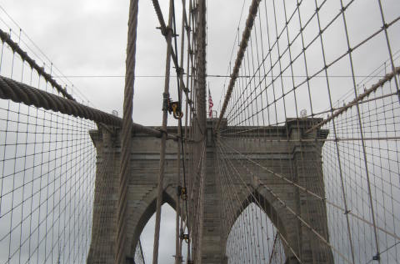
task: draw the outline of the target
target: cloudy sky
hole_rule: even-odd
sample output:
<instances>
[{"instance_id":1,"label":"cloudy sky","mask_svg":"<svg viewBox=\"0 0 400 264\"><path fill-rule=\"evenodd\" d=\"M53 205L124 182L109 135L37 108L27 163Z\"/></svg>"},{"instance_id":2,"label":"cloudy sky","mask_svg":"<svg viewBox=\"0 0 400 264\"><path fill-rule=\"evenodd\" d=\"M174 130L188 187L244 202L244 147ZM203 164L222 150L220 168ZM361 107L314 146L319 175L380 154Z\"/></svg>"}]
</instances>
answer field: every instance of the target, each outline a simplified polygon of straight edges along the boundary
<instances>
[{"instance_id":1,"label":"cloudy sky","mask_svg":"<svg viewBox=\"0 0 400 264\"><path fill-rule=\"evenodd\" d=\"M61 0L57 1L45 0L34 1L22 0L3 0L0 2L3 7L46 55L60 70L65 76L118 76L116 77L69 78L80 91L87 96L96 107L108 112L115 110L122 114L123 93L125 66L128 11L129 1L96 0L72 1ZM210 74L226 74L227 67L239 17L242 9L243 1L230 2L227 6L224 1L211 1L209 11L210 24L214 26L209 29L208 64ZM158 23L151 1L140 1L137 64L136 72L138 76L163 76L165 64L165 40L157 29ZM140 123L148 125L161 125L161 102L163 86L163 77L139 77L136 79L135 92L134 121ZM209 80L215 103L219 101L221 80L214 78ZM167 1L160 1L166 18L167 12ZM177 3L178 14L180 9Z\"/></svg>"},{"instance_id":2,"label":"cloudy sky","mask_svg":"<svg viewBox=\"0 0 400 264\"><path fill-rule=\"evenodd\" d=\"M122 112L128 15L129 1L99 0L40 0L36 1L24 0L1 0L0 5L4 10L0 10L3 30L9 25L17 35L18 29L3 11L6 11L22 29L24 33L22 39L28 41L28 36L40 50L28 44L40 58L45 60L47 66L52 62L62 74L69 77L70 83L64 79L61 83L66 82L70 88L72 82L75 87L71 91L79 98L83 95L97 108L107 112L117 110L121 116ZM165 40L157 29L159 25L151 1L140 1L138 44L134 107L134 121L146 125L161 125L161 103L165 62ZM208 49L208 73L222 75L227 74L227 68L242 8L248 1L210 1L209 14L210 23ZM171 257L174 253L174 244L170 243L175 231L174 210L166 204L163 208L163 220L161 236L161 260L173 261ZM143 233L142 240L146 258L149 264L152 251L154 224L154 218L152 218ZM215 105L218 104L224 78L211 78L209 82ZM168 1L160 1L166 18ZM177 4L177 13L180 14L181 7Z\"/></svg>"},{"instance_id":3,"label":"cloudy sky","mask_svg":"<svg viewBox=\"0 0 400 264\"><path fill-rule=\"evenodd\" d=\"M129 1L101 0L0 0L0 5L16 22L50 60L74 85L73 93L83 94L97 108L107 112L117 110L121 117L122 111L128 15ZM147 125L161 125L161 105L165 59L165 40L157 29L158 23L151 1L141 0L139 10L139 27L135 93L133 118L135 122ZM244 5L243 21L246 17L250 0L231 1L225 0L210 0L208 8L209 33L208 42L208 75L226 75L239 20ZM351 19L357 27L349 27L355 43L371 33L371 28L379 28L379 16L365 18L372 5L376 7L376 1L357 1ZM386 53L377 52L371 53L371 47L365 50L369 57L362 53L355 57L358 75L368 74L387 59ZM173 246L168 249L169 239L174 233L174 212L170 207L164 206L164 224L162 235L166 242L162 243L160 249L168 261L173 253ZM209 78L208 83L216 106L218 106L225 78ZM143 243L148 261L151 252L154 218L144 230ZM385 0L384 6L388 21L398 16L400 2L395 0ZM344 47L342 42L334 36L326 44L334 59L340 54L339 50ZM394 30L399 32L399 22L391 31L393 51L398 51L400 44L400 34L393 34ZM335 88L347 91L351 86L348 81L336 82ZM166 18L168 1L160 1ZM0 9L1 18L11 23ZM379 42L379 47L385 52L386 47ZM342 72L339 63L336 74ZM336 5L333 10L338 10Z\"/></svg>"}]
</instances>

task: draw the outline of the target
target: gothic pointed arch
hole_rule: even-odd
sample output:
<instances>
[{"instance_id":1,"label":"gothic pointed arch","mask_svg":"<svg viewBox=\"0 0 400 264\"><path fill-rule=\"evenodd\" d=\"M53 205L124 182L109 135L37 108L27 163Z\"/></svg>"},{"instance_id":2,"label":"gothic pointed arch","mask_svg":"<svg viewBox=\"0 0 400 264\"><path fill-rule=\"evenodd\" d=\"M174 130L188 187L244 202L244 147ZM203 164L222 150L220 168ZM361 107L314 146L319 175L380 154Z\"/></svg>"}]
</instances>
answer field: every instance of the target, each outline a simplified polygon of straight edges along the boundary
<instances>
[{"instance_id":1,"label":"gothic pointed arch","mask_svg":"<svg viewBox=\"0 0 400 264\"><path fill-rule=\"evenodd\" d=\"M297 239L296 234L290 231L297 224L292 217L290 217L276 201L271 194L259 185L256 188L252 187L252 192L242 197L241 203L237 203L236 209L231 217L231 220L226 230L226 239L225 241L227 244L229 236L233 230L239 219L251 207L256 207L261 209L262 213L264 213L266 218L264 221L273 227L277 232L279 239L283 238L288 245L282 243L285 257L286 255L286 260L295 258L292 251L294 250L297 245ZM258 231L260 236L265 235L260 228ZM224 246L227 250L227 245ZM267 240L270 240L269 236ZM295 263L294 261L289 263ZM227 256L228 252L226 252Z\"/></svg>"},{"instance_id":2,"label":"gothic pointed arch","mask_svg":"<svg viewBox=\"0 0 400 264\"><path fill-rule=\"evenodd\" d=\"M155 185L154 188L145 195L141 200L137 200L132 202L132 206L136 206L137 210L131 211L128 221L128 240L130 244L130 255L133 256L138 242L141 234L146 225L150 219L156 211L157 195L157 189ZM176 189L172 184L168 184L164 189L162 197L162 204L166 203L176 210Z\"/></svg>"}]
</instances>

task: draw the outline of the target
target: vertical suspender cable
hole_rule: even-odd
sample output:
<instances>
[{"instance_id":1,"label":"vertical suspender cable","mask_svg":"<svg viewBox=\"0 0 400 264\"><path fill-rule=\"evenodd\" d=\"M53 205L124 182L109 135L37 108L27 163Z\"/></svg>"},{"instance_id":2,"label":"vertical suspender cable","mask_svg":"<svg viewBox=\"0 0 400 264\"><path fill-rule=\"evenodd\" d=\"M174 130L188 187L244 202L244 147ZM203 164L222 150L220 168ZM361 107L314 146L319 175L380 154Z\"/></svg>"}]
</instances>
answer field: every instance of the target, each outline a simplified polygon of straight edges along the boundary
<instances>
[{"instance_id":1,"label":"vertical suspender cable","mask_svg":"<svg viewBox=\"0 0 400 264\"><path fill-rule=\"evenodd\" d=\"M180 251L181 246L180 245L180 219L181 211L180 194L177 195L176 212L176 243L175 264L178 264L182 262L182 259ZM181 139L178 139L177 144L177 186L181 186L181 173L180 175L181 169L181 146L183 143ZM181 130L181 120L178 120L179 124L178 133L178 137L182 137Z\"/></svg>"},{"instance_id":2,"label":"vertical suspender cable","mask_svg":"<svg viewBox=\"0 0 400 264\"><path fill-rule=\"evenodd\" d=\"M367 183L368 191L368 195L369 199L371 216L373 224L373 229L375 241L376 251L376 256L378 263L381 263L380 257L379 242L378 232L376 222L376 217L375 210L373 202L370 174L367 155L367 147L365 143L364 136L364 129L359 102L356 102L356 107L358 123L358 127L360 135L361 141L361 147L364 161L365 175ZM353 58L352 50L350 44L350 40L345 11L343 0L340 0L341 6L343 11L342 14L344 28L346 37L347 47L349 51L348 55L350 66L354 93L356 99L358 96L357 86L355 78Z\"/></svg>"},{"instance_id":3,"label":"vertical suspender cable","mask_svg":"<svg viewBox=\"0 0 400 264\"><path fill-rule=\"evenodd\" d=\"M188 57L187 58L187 84L188 88L192 91L188 100L193 101L193 86L192 84L194 79L192 76L189 83L189 75L193 75L193 68L191 67L193 64L193 59L192 46L191 37L193 40L193 34L190 34L191 30L193 13L192 10L193 6L193 1L189 0L188 24L186 29L188 37L187 38ZM188 108L188 101L186 104L185 133L185 140L192 137L192 133L193 129L188 130L188 121L189 115ZM189 219L191 219L190 210L190 205L188 205L188 201L185 201L186 217L186 226L190 229ZM190 153L190 160L188 166L188 171L191 172L191 165L193 158L193 153L189 150L192 150L192 147L186 148L187 145L185 145L184 153L186 152ZM187 246L187 258L188 262L192 260L191 249L191 240L189 239ZM193 125L193 109L191 104L190 106L190 122L191 128ZM186 185L189 192L191 181L191 177L188 177ZM184 154L184 159L187 157ZM182 241L181 243L181 250L182 248Z\"/></svg>"},{"instance_id":4,"label":"vertical suspender cable","mask_svg":"<svg viewBox=\"0 0 400 264\"><path fill-rule=\"evenodd\" d=\"M205 144L206 130L206 64L206 0L199 0L198 5L199 11L197 23L198 23L197 56L198 84L196 96L197 116L198 127L201 132L197 134L198 138L197 150L205 149L199 158L203 161L201 164L199 193L198 198L200 202L197 212L199 221L198 223L197 244L195 259L195 263L201 263L202 242L203 226L204 204L204 188L205 184L206 158Z\"/></svg>"},{"instance_id":5,"label":"vertical suspender cable","mask_svg":"<svg viewBox=\"0 0 400 264\"><path fill-rule=\"evenodd\" d=\"M180 228L180 217L183 218L183 214L181 209L180 196L179 194L177 198L176 215L176 247L175 260L175 264L178 264L182 262L181 249ZM183 165L184 165L185 160L183 143L182 136L182 122L180 118L178 121L178 130L177 153L177 171L178 169L177 178L177 185L181 187L181 155L183 155ZM183 70L184 51L185 29L185 15L186 1L182 0L182 11L181 46L181 55L180 66ZM178 89L179 100L179 104L181 105L182 91L182 85L180 90ZM183 82L183 79L178 77L178 83L179 81ZM182 70L178 70L178 74L182 74ZM185 175L185 167L183 166L183 172ZM174 18L174 29L176 26ZM188 103L186 99L186 107ZM187 111L185 112L186 116L187 116ZM180 152L182 148L182 153Z\"/></svg>"},{"instance_id":6,"label":"vertical suspender cable","mask_svg":"<svg viewBox=\"0 0 400 264\"><path fill-rule=\"evenodd\" d=\"M160 161L159 175L158 182L158 190L156 210L156 214L155 233L154 237L153 258L153 264L158 264L159 235L160 231L161 209L163 189L163 182L165 167L165 154L166 150L167 130L168 112L167 105L169 98L170 66L171 68L172 34L171 25L172 21L173 9L173 5L172 0L170 0L169 15L167 33L166 31L167 47L166 65L165 74L165 83L163 97L163 109L162 132L163 132L161 140Z\"/></svg>"},{"instance_id":7,"label":"vertical suspender cable","mask_svg":"<svg viewBox=\"0 0 400 264\"><path fill-rule=\"evenodd\" d=\"M126 255L125 249L126 231L127 194L128 184L130 173L131 134L133 124L132 119L134 86L136 46L137 32L138 4L138 0L131 0L130 3L129 19L128 24L129 27L128 32L128 42L127 49L126 70L123 111L123 121L121 137L121 162L119 186L118 213L117 214L117 230L116 253L115 263L120 264L125 263Z\"/></svg>"}]
</instances>

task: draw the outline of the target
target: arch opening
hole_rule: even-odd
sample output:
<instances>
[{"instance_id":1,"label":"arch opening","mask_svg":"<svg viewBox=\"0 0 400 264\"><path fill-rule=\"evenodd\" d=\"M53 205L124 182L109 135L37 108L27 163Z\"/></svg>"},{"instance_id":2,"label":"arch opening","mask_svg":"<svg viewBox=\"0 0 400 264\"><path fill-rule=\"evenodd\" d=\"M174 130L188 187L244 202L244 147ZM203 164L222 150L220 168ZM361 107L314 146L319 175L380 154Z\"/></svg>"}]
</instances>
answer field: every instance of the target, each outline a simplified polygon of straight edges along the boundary
<instances>
[{"instance_id":1,"label":"arch opening","mask_svg":"<svg viewBox=\"0 0 400 264\"><path fill-rule=\"evenodd\" d=\"M142 214L138 223L135 229L135 234L132 243L132 257L136 263L152 263L153 257L154 235L155 231L156 199L154 198L153 200ZM158 255L159 263L170 263L174 262L176 251L176 204L174 199L166 192L164 192L163 199L163 203L161 209L161 221L160 228L159 251ZM186 260L187 253L187 247L185 241L182 244L182 252L183 260ZM181 221L180 216L178 221Z\"/></svg>"},{"instance_id":2,"label":"arch opening","mask_svg":"<svg viewBox=\"0 0 400 264\"><path fill-rule=\"evenodd\" d=\"M239 214L231 228L227 239L226 248L226 253L229 264L244 263L286 263L286 256L285 249L281 234L262 208L254 202L251 202L245 206L243 211Z\"/></svg>"}]
</instances>

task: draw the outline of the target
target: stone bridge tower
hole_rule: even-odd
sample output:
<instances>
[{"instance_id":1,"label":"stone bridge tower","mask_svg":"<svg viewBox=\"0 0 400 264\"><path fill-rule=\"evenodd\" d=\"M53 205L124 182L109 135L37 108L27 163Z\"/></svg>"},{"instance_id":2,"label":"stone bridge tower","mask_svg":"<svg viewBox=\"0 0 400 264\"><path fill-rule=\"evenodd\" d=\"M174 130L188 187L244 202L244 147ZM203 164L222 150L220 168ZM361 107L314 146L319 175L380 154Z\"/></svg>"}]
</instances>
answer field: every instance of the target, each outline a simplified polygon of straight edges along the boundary
<instances>
[{"instance_id":1,"label":"stone bridge tower","mask_svg":"<svg viewBox=\"0 0 400 264\"><path fill-rule=\"evenodd\" d=\"M253 192L255 198L277 229L294 251L285 248L286 263L298 263L294 253L301 259L302 263L333 263L332 251L314 235L316 231L327 241L329 241L327 222L326 202L306 194L293 184L293 182L317 194L321 197L325 197L321 160L322 141L305 140L304 131L320 120L314 119L289 119L284 126L251 128L241 127L235 128L247 132L241 133L243 139L231 138L228 133L221 135L214 134L215 120L210 118L207 122L206 172L205 181L202 250L202 264L218 264L230 262L226 255L226 243L231 228L235 221L230 222L226 219L236 219L252 200L239 189L246 187L242 183L233 182L228 186L224 186L219 179L217 160L218 153L217 142L231 146L233 150L225 154L231 159L239 162L244 166L238 166L246 184ZM92 240L88 259L88 263L114 263L119 169L121 149L119 131L113 131L103 127L96 131L91 131L91 136L97 151L97 170L94 206ZM129 196L128 201L129 215L127 235L130 255L127 260L132 259L141 233L147 222L156 211L157 181L159 166L160 139L138 133L132 133L131 176L129 183ZM177 143L171 140L167 144L167 150L163 200L176 209L177 190L177 163ZM228 201L237 210L234 216L225 215L221 207L222 188L231 188L242 194L242 202ZM326 138L328 131L319 130L307 135L307 139ZM249 157L268 170L259 170L245 157ZM299 217L312 225L313 231L298 219ZM168 132L176 134L178 128L170 127ZM295 209L294 213L289 211L284 205ZM276 174L283 176L290 181L278 178ZM248 172L257 170L257 176ZM279 166L277 160L281 161Z\"/></svg>"}]
</instances>

